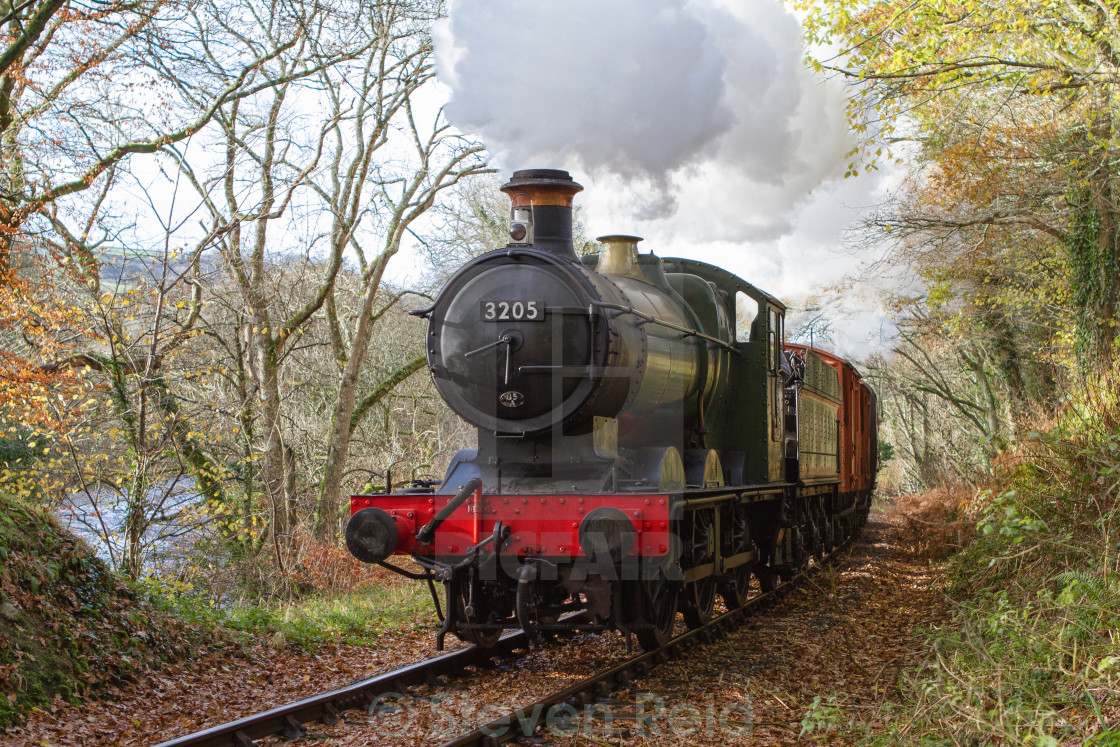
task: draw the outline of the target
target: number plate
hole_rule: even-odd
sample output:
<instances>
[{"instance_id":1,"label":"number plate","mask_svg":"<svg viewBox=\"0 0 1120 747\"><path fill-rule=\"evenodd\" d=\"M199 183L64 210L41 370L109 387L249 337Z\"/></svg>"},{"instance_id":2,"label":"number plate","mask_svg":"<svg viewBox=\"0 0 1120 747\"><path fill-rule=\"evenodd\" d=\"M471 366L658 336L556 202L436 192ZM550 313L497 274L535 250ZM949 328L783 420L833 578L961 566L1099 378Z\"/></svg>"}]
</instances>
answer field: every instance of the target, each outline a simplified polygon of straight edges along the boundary
<instances>
[{"instance_id":1,"label":"number plate","mask_svg":"<svg viewBox=\"0 0 1120 747\"><path fill-rule=\"evenodd\" d=\"M482 300L480 304L480 314L483 321L505 322L518 321L543 321L545 317L545 307L543 301L509 300Z\"/></svg>"}]
</instances>

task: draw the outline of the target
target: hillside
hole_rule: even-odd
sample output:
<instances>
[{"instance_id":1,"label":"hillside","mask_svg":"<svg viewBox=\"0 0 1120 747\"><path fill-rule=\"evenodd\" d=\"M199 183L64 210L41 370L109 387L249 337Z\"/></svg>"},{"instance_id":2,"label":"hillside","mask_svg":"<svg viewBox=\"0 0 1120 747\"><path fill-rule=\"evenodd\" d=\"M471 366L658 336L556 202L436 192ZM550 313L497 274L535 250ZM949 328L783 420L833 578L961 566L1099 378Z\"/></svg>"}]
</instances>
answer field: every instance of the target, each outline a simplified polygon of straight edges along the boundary
<instances>
[{"instance_id":1,"label":"hillside","mask_svg":"<svg viewBox=\"0 0 1120 747\"><path fill-rule=\"evenodd\" d=\"M0 492L0 729L20 722L32 708L47 707L54 701L71 701L85 691L129 679L136 672L156 662L180 658L192 652L196 638L116 578L85 544L61 528L52 516Z\"/></svg>"}]
</instances>

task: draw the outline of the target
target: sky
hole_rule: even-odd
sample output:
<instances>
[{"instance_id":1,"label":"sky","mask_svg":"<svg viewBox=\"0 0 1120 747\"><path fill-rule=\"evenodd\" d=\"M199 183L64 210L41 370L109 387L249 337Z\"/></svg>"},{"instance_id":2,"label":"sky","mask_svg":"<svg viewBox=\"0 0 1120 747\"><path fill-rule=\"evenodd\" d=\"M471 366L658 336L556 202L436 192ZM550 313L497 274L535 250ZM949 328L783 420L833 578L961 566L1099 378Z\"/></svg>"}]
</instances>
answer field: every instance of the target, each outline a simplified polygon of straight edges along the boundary
<instances>
[{"instance_id":1,"label":"sky","mask_svg":"<svg viewBox=\"0 0 1120 747\"><path fill-rule=\"evenodd\" d=\"M640 250L698 259L719 265L792 304L837 285L856 270L860 260L844 247L844 235L868 209L883 201L899 178L891 170L844 179L854 142L845 121L843 84L815 76L806 68L799 21L773 0L568 0L563 3L527 3L522 0L453 0L449 17L436 32L437 67L448 118L458 129L483 139L503 177L520 168L564 168L586 188L576 199L589 234L629 233L645 237ZM858 358L889 345L890 323L873 288L862 287L846 293L833 319L836 348Z\"/></svg>"},{"instance_id":2,"label":"sky","mask_svg":"<svg viewBox=\"0 0 1120 747\"><path fill-rule=\"evenodd\" d=\"M515 0L452 0L448 17L435 32L438 84L425 89L416 102L421 119L435 118L441 106L456 129L483 140L503 178L520 168L566 168L585 189L576 199L588 235L629 234L644 237L640 250L701 260L723 267L795 307L840 285L859 270L861 257L846 248L844 238L866 212L886 199L901 177L889 169L844 179L854 142L844 115L845 89L841 81L821 79L807 69L799 19L774 0L566 0L562 3ZM830 305L834 349L857 359L890 346L893 328L875 289L865 284L833 295ZM151 159L135 166L131 204L149 202L163 223L191 225L200 202L183 183L176 189L172 165ZM407 242L389 267L389 280L399 284L422 280L424 262ZM292 209L290 244L303 247L322 226L302 220ZM159 246L164 230L150 219L137 219L137 230L152 236L132 244ZM204 138L183 147L209 169L212 144Z\"/></svg>"}]
</instances>

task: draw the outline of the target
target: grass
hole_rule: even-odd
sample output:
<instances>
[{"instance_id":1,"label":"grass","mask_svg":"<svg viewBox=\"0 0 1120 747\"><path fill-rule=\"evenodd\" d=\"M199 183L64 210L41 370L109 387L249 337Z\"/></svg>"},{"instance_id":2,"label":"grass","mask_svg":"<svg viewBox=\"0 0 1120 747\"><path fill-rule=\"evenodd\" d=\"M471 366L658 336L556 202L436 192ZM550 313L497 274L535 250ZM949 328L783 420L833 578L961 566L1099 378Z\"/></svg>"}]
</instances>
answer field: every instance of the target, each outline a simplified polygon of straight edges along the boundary
<instances>
[{"instance_id":1,"label":"grass","mask_svg":"<svg viewBox=\"0 0 1120 747\"><path fill-rule=\"evenodd\" d=\"M1115 588L1105 590L1096 580L1086 583L1070 576L1049 588L1037 589L1030 599L1022 587L984 592L959 606L953 625L930 636L931 659L907 677L903 685L909 696L905 709L910 722L876 744L998 745L1120 744L1116 694L1120 688L1120 659L1115 637L1120 628L1120 596Z\"/></svg>"},{"instance_id":2,"label":"grass","mask_svg":"<svg viewBox=\"0 0 1120 747\"><path fill-rule=\"evenodd\" d=\"M200 599L188 597L165 598L164 603L178 616L197 623L230 631L243 644L266 637L275 645L293 645L308 649L324 644L396 646L396 636L408 632L431 632L436 624L428 588L415 582L401 583L391 581L348 592L313 596L291 602L224 607L215 607Z\"/></svg>"}]
</instances>

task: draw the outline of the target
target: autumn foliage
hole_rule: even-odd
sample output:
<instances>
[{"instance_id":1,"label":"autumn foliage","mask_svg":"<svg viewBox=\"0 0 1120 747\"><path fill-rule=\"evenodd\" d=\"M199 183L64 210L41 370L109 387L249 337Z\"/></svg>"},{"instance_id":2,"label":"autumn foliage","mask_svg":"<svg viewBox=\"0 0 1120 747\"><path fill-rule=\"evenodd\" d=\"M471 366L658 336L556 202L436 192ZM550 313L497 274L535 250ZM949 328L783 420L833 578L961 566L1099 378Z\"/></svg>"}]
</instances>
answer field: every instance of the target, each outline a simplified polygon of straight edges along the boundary
<instances>
[{"instance_id":1,"label":"autumn foliage","mask_svg":"<svg viewBox=\"0 0 1120 747\"><path fill-rule=\"evenodd\" d=\"M960 551L971 539L976 524L968 512L975 491L958 489L936 488L920 495L907 494L894 499L897 505L897 513L900 519L902 541L906 543L910 552L916 557L934 560L941 560Z\"/></svg>"},{"instance_id":2,"label":"autumn foliage","mask_svg":"<svg viewBox=\"0 0 1120 747\"><path fill-rule=\"evenodd\" d=\"M296 560L292 569L292 579L309 592L329 594L349 593L385 580L387 573L360 562L343 547L332 541L324 541L304 532L297 534Z\"/></svg>"},{"instance_id":3,"label":"autumn foliage","mask_svg":"<svg viewBox=\"0 0 1120 747\"><path fill-rule=\"evenodd\" d=\"M7 282L0 282L0 334L9 340L19 340L22 344L6 345L0 349L0 421L6 421L10 426L17 423L34 435L66 435L74 423L76 406L82 391L82 384L72 370L50 367L51 363L62 356L67 347L62 339L65 331L73 329L80 310L51 302L50 284L42 283L37 287L10 272Z\"/></svg>"}]
</instances>

